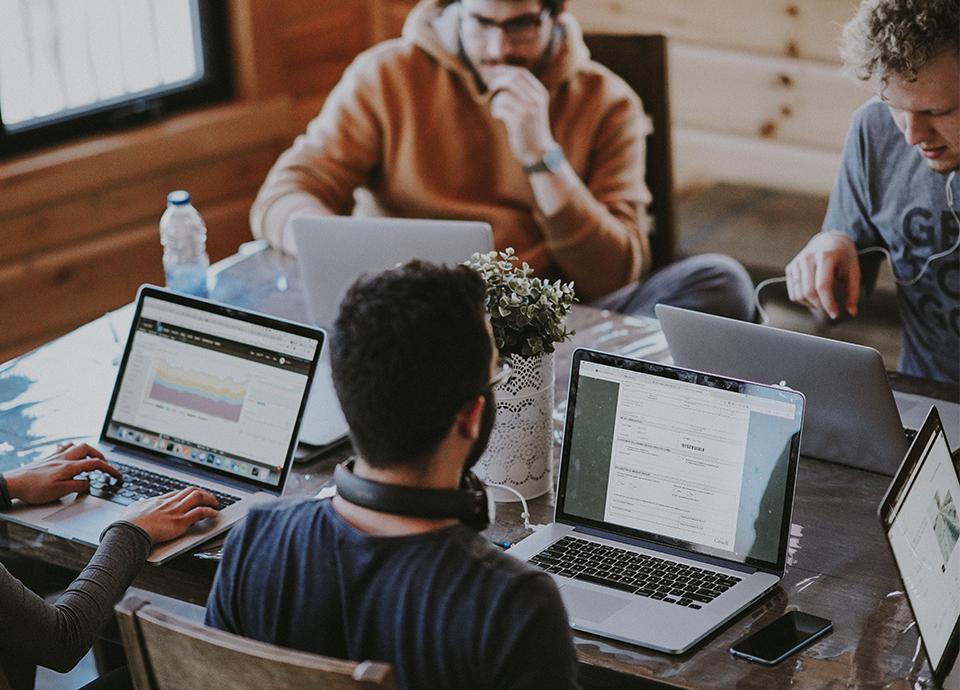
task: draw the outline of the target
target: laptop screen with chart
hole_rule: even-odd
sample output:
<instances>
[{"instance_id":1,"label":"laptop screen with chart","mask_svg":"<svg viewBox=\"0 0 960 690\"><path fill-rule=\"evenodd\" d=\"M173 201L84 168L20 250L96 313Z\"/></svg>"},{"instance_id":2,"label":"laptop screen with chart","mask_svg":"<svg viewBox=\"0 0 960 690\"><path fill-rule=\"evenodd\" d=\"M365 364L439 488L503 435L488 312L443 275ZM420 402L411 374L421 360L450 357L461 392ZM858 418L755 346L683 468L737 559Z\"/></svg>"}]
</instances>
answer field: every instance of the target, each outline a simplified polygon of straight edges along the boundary
<instances>
[{"instance_id":1,"label":"laptop screen with chart","mask_svg":"<svg viewBox=\"0 0 960 690\"><path fill-rule=\"evenodd\" d=\"M286 471L286 460L293 446L302 404L320 344L319 340L190 304L146 296L140 309L106 419L102 438L166 458L269 488L279 487Z\"/></svg>"}]
</instances>

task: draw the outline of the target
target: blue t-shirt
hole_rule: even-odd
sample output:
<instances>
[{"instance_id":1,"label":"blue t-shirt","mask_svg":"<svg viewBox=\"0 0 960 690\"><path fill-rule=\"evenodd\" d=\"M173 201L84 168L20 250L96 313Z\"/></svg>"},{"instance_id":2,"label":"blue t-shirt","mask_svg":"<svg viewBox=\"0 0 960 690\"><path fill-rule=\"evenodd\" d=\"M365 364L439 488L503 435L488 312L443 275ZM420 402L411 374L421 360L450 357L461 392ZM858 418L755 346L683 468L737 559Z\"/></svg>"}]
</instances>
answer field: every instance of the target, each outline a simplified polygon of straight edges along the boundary
<instances>
[{"instance_id":1,"label":"blue t-shirt","mask_svg":"<svg viewBox=\"0 0 960 690\"><path fill-rule=\"evenodd\" d=\"M960 228L947 202L945 185L948 177L931 170L917 151L905 141L885 104L874 98L855 113L845 144L841 168L832 193L822 230L843 232L854 240L858 249L877 246L886 248L892 257L897 279L909 281L919 274L927 257L950 247L956 242ZM960 380L960 253L954 252L931 263L922 278L913 285L897 285L902 331L900 370L907 374L956 383ZM953 180L955 205L960 204L960 179Z\"/></svg>"},{"instance_id":2,"label":"blue t-shirt","mask_svg":"<svg viewBox=\"0 0 960 690\"><path fill-rule=\"evenodd\" d=\"M255 509L231 532L207 606L207 625L282 646L357 661L367 659L391 663L400 688L576 688L576 661L568 620L557 587L547 574L508 556L463 524L423 534L397 537L370 536L355 529L340 517L329 500L308 500Z\"/></svg>"}]
</instances>

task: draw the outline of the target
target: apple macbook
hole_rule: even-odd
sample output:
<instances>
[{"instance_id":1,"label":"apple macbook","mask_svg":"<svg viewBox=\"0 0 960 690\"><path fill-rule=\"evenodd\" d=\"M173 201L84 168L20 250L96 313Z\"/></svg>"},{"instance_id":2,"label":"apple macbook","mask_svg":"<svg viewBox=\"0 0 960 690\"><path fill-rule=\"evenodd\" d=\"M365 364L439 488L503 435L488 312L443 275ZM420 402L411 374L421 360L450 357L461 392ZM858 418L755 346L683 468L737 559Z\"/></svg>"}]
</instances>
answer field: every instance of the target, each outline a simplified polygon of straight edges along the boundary
<instances>
[{"instance_id":1,"label":"apple macbook","mask_svg":"<svg viewBox=\"0 0 960 690\"><path fill-rule=\"evenodd\" d=\"M914 439L879 508L878 513L896 563L935 680L941 688L960 690L960 661L957 656L960 645L960 533L960 481L957 468L952 459L943 426L935 405Z\"/></svg>"},{"instance_id":2,"label":"apple macbook","mask_svg":"<svg viewBox=\"0 0 960 690\"><path fill-rule=\"evenodd\" d=\"M507 552L549 572L558 584L573 628L673 654L685 652L775 587L784 575L805 400L798 392L580 348L573 355L554 522L518 543Z\"/></svg>"},{"instance_id":3,"label":"apple macbook","mask_svg":"<svg viewBox=\"0 0 960 690\"><path fill-rule=\"evenodd\" d=\"M1 518L96 547L102 530L121 516L125 507L139 500L196 485L213 493L219 501L218 516L195 524L183 537L154 547L148 559L152 564L162 563L228 528L243 517L251 506L280 496L291 465L305 403L325 339L322 330L144 285L140 290L129 335L97 447L125 476L119 485L100 471L89 474L89 494L72 494L55 503L33 506L20 503L1 514Z\"/></svg>"},{"instance_id":4,"label":"apple macbook","mask_svg":"<svg viewBox=\"0 0 960 690\"><path fill-rule=\"evenodd\" d=\"M780 382L805 394L807 401L803 455L889 475L893 474L907 449L910 437L920 425L930 404L936 402L943 412L946 427L955 436L960 433L960 404L892 392L882 358L874 348L664 305L656 305L655 309L674 361L677 365L765 383Z\"/></svg>"},{"instance_id":5,"label":"apple macbook","mask_svg":"<svg viewBox=\"0 0 960 690\"><path fill-rule=\"evenodd\" d=\"M484 222L327 216L300 216L291 220L291 229L297 249L299 267L310 319L316 325L330 329L337 315L340 303L353 282L363 274L374 274L413 259L451 265L466 262L475 252L487 252L494 249L490 225ZM348 429L333 387L328 354L324 354L319 365L317 377L310 394L300 439L309 445L324 446L332 444L346 437Z\"/></svg>"}]
</instances>

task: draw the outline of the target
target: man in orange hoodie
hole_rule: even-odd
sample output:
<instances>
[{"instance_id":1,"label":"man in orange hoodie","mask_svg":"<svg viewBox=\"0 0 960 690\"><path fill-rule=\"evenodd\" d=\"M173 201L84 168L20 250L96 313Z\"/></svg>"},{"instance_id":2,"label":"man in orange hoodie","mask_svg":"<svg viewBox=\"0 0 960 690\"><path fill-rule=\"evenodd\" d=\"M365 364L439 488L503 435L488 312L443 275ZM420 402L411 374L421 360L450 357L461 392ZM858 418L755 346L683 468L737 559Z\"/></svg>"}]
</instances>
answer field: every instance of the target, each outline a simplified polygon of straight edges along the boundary
<instances>
[{"instance_id":1,"label":"man in orange hoodie","mask_svg":"<svg viewBox=\"0 0 960 690\"><path fill-rule=\"evenodd\" d=\"M649 314L658 301L744 319L753 318L752 286L743 266L725 256L705 255L682 260L641 280L650 267L648 204L651 196L644 182L645 139L651 128L637 95L615 74L591 60L578 24L566 10L567 0L423 0L408 16L401 38L384 42L358 56L328 98L320 114L272 168L250 213L253 233L289 253L296 252L286 224L296 214L348 214L359 204L361 212L389 216L481 220L491 223L497 248L511 247L543 277L574 280L580 300L625 313ZM370 193L353 196L362 187Z\"/></svg>"}]
</instances>

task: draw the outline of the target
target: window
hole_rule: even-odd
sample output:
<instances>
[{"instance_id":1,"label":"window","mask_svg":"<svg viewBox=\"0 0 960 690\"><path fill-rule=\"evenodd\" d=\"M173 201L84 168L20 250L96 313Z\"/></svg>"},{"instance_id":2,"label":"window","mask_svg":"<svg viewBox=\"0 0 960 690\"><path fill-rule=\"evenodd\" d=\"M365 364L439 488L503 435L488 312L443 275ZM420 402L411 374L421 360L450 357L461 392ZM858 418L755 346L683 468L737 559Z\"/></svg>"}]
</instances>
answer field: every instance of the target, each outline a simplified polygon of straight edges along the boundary
<instances>
[{"instance_id":1,"label":"window","mask_svg":"<svg viewBox=\"0 0 960 690\"><path fill-rule=\"evenodd\" d=\"M0 0L0 127L0 154L26 151L93 132L121 128L147 122L188 107L225 99L230 94L226 5L222 0Z\"/></svg>"}]
</instances>

